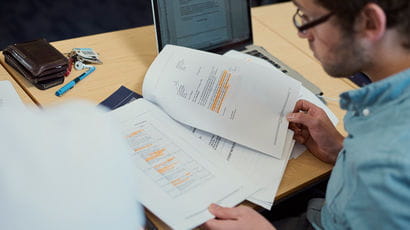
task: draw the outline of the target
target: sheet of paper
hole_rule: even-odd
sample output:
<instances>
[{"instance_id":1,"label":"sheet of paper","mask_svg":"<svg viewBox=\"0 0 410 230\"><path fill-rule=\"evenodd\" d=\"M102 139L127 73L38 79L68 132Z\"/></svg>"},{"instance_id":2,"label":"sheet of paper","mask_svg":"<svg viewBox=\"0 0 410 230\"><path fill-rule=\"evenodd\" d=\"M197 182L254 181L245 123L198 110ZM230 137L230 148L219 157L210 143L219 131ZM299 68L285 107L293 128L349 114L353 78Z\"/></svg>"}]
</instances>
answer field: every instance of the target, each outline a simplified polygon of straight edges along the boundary
<instances>
[{"instance_id":1,"label":"sheet of paper","mask_svg":"<svg viewBox=\"0 0 410 230\"><path fill-rule=\"evenodd\" d=\"M324 110L334 125L338 124L338 119L332 111L314 94L309 90L303 86L300 87L300 92L298 97L297 100L303 99L311 102ZM275 69L270 63L260 58L243 53L233 50L232 50L228 52L223 55L226 56L243 60L247 62L252 63L258 64L265 67Z\"/></svg>"},{"instance_id":2,"label":"sheet of paper","mask_svg":"<svg viewBox=\"0 0 410 230\"><path fill-rule=\"evenodd\" d=\"M12 85L10 81L4 80L6 81L0 81L0 109L6 109L12 107L26 108L25 107L25 106L21 99Z\"/></svg>"},{"instance_id":3,"label":"sheet of paper","mask_svg":"<svg viewBox=\"0 0 410 230\"><path fill-rule=\"evenodd\" d=\"M264 176L262 178L267 186L265 189L260 190L247 199L250 201L269 210L271 209L274 203L274 200L282 179L292 151L295 142L293 139L293 132L289 130L287 137L292 141L287 142L286 150L283 155L283 159L281 159L281 162L275 162L274 164L270 164L270 167L275 167L275 171L274 174L269 174L269 167L267 166L260 166L265 168L266 172L264 172ZM265 176L269 175L271 176Z\"/></svg>"},{"instance_id":4,"label":"sheet of paper","mask_svg":"<svg viewBox=\"0 0 410 230\"><path fill-rule=\"evenodd\" d=\"M223 56L230 57L242 60L249 63L254 63L259 65L264 66L268 68L272 68L275 69L272 64L265 60L261 58L244 53L235 50L231 50L223 54ZM278 71L280 72L279 69Z\"/></svg>"},{"instance_id":5,"label":"sheet of paper","mask_svg":"<svg viewBox=\"0 0 410 230\"><path fill-rule=\"evenodd\" d=\"M171 45L167 45L156 58L146 74L143 86L143 97L159 105L168 114L175 119L190 126L212 133L264 153L280 158L284 147L288 123L285 117L287 113L293 110L296 101L299 94L300 82L288 77L283 77L283 73L272 68L267 68L252 64L245 61L205 52Z\"/></svg>"},{"instance_id":6,"label":"sheet of paper","mask_svg":"<svg viewBox=\"0 0 410 230\"><path fill-rule=\"evenodd\" d=\"M196 138L187 130L164 113L158 107L143 99L139 99L109 113L114 119L120 122L123 133L132 149L134 150L131 154L137 168L140 187L144 188L140 197L143 204L173 229L188 229L193 228L214 217L208 211L208 206L212 203L217 203L221 205L231 207L241 202L258 189L249 183L216 153Z\"/></svg>"},{"instance_id":7,"label":"sheet of paper","mask_svg":"<svg viewBox=\"0 0 410 230\"><path fill-rule=\"evenodd\" d=\"M264 167L265 172L263 172L264 176L259 179L263 180L266 186L265 188L260 190L256 193L251 196L248 200L265 208L269 210L272 208L276 194L280 185L282 179L293 148L295 142L293 139L293 132L289 130L287 137L291 141L287 142L286 149L281 160L282 161L273 162L268 165L264 162L262 162L260 167ZM268 167L275 167L274 174L272 172L274 170ZM261 166L265 164L265 166Z\"/></svg>"},{"instance_id":8,"label":"sheet of paper","mask_svg":"<svg viewBox=\"0 0 410 230\"><path fill-rule=\"evenodd\" d=\"M293 138L293 132L289 130L286 137L285 153L283 155L281 160L264 154L220 137L195 128L186 126L193 134L220 154L227 161L239 171L243 174L246 179L253 182L257 187L261 188L248 199L250 201L267 209L271 208L285 169L294 143Z\"/></svg>"},{"instance_id":9,"label":"sheet of paper","mask_svg":"<svg viewBox=\"0 0 410 230\"><path fill-rule=\"evenodd\" d=\"M338 120L338 119L332 111L314 94L302 85L300 89L300 93L298 99L298 100L303 99L309 101L314 104L318 106L324 110L334 125L336 126L339 121ZM253 56L240 52L233 50L231 50L224 54L224 56L228 56L234 58L240 59L250 63L254 63L271 68L272 68L272 64L260 58ZM291 158L294 159L298 157L305 151L306 151L306 147L304 145L298 144L296 143L292 151Z\"/></svg>"}]
</instances>

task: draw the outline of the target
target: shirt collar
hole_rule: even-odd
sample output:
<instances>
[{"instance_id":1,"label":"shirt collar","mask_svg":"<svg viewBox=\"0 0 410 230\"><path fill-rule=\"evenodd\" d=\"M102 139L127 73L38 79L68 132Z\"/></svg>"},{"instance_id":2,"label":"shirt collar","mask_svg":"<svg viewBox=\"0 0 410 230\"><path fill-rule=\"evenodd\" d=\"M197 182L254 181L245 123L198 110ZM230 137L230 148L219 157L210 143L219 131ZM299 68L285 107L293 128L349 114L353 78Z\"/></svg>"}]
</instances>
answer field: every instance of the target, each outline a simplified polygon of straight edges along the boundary
<instances>
[{"instance_id":1,"label":"shirt collar","mask_svg":"<svg viewBox=\"0 0 410 230\"><path fill-rule=\"evenodd\" d=\"M340 104L342 109L358 111L364 108L366 108L387 103L393 100L403 96L410 96L410 69L391 76L383 80L368 85L362 88L355 90L348 91L340 95Z\"/></svg>"}]
</instances>

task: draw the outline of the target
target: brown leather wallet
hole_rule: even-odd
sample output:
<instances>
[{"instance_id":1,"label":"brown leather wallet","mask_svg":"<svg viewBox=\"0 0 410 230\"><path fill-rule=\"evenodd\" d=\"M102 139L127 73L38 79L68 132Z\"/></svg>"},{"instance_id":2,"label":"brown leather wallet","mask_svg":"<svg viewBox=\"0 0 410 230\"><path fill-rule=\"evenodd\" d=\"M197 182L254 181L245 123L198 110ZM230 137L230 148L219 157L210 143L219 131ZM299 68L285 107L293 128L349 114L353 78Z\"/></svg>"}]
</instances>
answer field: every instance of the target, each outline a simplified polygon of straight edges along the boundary
<instances>
[{"instance_id":1,"label":"brown leather wallet","mask_svg":"<svg viewBox=\"0 0 410 230\"><path fill-rule=\"evenodd\" d=\"M14 68L38 88L43 89L49 88L64 82L64 75L67 70L68 64L67 58L44 39L39 39L34 41L10 45L3 50L3 53L5 57L5 61Z\"/></svg>"}]
</instances>

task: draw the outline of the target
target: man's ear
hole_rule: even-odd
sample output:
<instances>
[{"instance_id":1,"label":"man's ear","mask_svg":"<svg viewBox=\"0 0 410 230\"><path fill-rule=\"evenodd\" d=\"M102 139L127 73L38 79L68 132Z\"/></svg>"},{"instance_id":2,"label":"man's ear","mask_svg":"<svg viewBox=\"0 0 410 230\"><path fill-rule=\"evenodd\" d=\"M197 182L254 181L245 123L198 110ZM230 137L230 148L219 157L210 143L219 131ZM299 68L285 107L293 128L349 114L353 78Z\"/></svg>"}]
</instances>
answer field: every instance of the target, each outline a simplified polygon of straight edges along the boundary
<instances>
[{"instance_id":1,"label":"man's ear","mask_svg":"<svg viewBox=\"0 0 410 230\"><path fill-rule=\"evenodd\" d=\"M362 36L367 38L373 41L379 40L384 34L386 30L386 15L382 8L378 5L374 3L368 3L362 10L359 15L355 22L355 31Z\"/></svg>"}]
</instances>

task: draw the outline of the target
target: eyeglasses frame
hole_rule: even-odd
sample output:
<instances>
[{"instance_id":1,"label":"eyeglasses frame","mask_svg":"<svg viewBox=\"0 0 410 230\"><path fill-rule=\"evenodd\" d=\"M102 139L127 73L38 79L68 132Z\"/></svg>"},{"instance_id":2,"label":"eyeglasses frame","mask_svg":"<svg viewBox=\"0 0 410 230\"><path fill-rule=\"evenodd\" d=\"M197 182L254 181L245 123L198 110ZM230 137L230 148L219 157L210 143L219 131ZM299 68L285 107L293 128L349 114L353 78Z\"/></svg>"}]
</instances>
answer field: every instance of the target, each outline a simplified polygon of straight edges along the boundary
<instances>
[{"instance_id":1,"label":"eyeglasses frame","mask_svg":"<svg viewBox=\"0 0 410 230\"><path fill-rule=\"evenodd\" d=\"M299 26L296 21L296 17L299 15L300 9L297 9L294 15L293 16L293 22L298 31L303 33L307 30L309 29L325 22L335 13L331 12L318 18L308 22L307 23L302 25L303 26Z\"/></svg>"}]
</instances>

